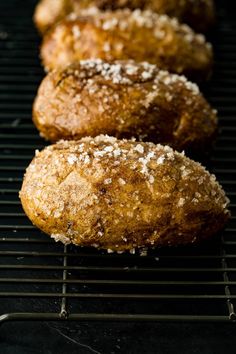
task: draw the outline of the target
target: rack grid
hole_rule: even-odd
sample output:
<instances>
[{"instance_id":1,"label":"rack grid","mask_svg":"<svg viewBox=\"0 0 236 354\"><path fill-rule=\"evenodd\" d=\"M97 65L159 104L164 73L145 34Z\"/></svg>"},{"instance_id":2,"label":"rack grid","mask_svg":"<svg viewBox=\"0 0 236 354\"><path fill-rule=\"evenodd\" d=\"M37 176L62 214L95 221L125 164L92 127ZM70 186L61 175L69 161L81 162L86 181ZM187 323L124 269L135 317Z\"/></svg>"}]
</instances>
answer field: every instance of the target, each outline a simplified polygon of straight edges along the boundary
<instances>
[{"instance_id":1,"label":"rack grid","mask_svg":"<svg viewBox=\"0 0 236 354\"><path fill-rule=\"evenodd\" d=\"M236 322L236 316L234 308L236 302L236 124L236 26L230 16L226 4L219 3L219 22L213 37L216 58L215 73L212 80L204 89L205 95L219 112L221 130L209 166L210 170L215 174L225 189L231 201L232 218L225 231L213 241L197 246L168 249L151 250L146 257L127 254L117 255L89 249L57 244L33 226L24 214L18 196L24 171L34 154L35 149L41 149L45 144L34 127L31 118L31 107L39 84L44 75L38 57L38 50L40 39L32 24L32 14L36 1L26 0L23 7L21 0L9 0L0 4L0 299L0 323L9 320L101 320L124 321L221 321Z\"/></svg>"}]
</instances>

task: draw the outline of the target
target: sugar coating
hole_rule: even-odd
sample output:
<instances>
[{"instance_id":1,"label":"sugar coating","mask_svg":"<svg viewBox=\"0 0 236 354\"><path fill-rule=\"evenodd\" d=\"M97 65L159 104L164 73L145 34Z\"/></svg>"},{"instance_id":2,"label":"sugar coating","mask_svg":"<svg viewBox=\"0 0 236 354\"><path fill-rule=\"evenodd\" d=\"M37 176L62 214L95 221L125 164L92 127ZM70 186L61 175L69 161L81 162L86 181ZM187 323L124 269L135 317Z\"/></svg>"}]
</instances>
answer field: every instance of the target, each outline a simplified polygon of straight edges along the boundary
<instances>
[{"instance_id":1,"label":"sugar coating","mask_svg":"<svg viewBox=\"0 0 236 354\"><path fill-rule=\"evenodd\" d=\"M153 89L153 93L149 93L150 101L154 98L157 93L159 82L168 86L177 83L181 84L194 95L198 95L200 92L197 84L191 82L184 76L171 73L165 70L160 70L154 65L150 64L147 62L136 63L132 60L126 61L117 61L114 63L107 62L100 59L89 59L87 60L82 60L77 64L69 66L62 73L62 79L68 77L69 75L73 75L79 79L88 83L91 87L93 83L93 77L96 75L100 75L104 80L111 81L115 84L124 85L130 85L136 82L135 81L143 83L153 80L154 82ZM94 91L91 92L93 95ZM77 67L77 70L74 68Z\"/></svg>"},{"instance_id":2,"label":"sugar coating","mask_svg":"<svg viewBox=\"0 0 236 354\"><path fill-rule=\"evenodd\" d=\"M99 205L101 195L94 192L92 186L86 188L87 198L81 205L77 201L77 196L72 194L73 188L65 191L70 194L69 207L60 193L51 199L52 191L49 184L62 186L69 177L76 186L76 176L82 173L84 169L88 173L82 178L90 178L91 173L98 176L101 190L105 188L123 188L130 183L128 175L121 177L117 168L117 162L131 174L147 185L147 189L153 186L158 190L160 174L161 172L163 185L167 183L174 186L182 180L181 185L186 186L184 181L187 177L188 184L193 183L199 188L192 194L180 194L176 202L178 208L188 207L189 203L201 204L210 197L217 207L227 213L227 207L229 202L222 189L216 181L215 176L210 174L198 163L192 161L182 154L175 151L168 146L156 145L152 143L136 143L135 141L121 140L106 135L102 135L95 138L86 137L78 142L70 141L60 141L55 145L49 146L37 155L28 168L26 176L30 176L24 189L20 194L26 194L29 199L33 198L34 205L41 209L44 213L58 219L68 208L74 216L84 205L91 206ZM59 232L52 232L52 238L67 243L76 232L70 223L66 235ZM163 173L175 165L179 167L177 176ZM131 205L126 217L133 218L135 210ZM59 176L57 171L68 171L62 180L58 181ZM163 197L171 200L172 194L170 189ZM133 196L139 206L139 195L138 190ZM103 228L99 222L98 236L102 236ZM35 190L35 174L38 176L40 170L40 176L37 180L37 190ZM44 165L42 158L51 162ZM206 194L203 185L207 186L208 194ZM106 203L110 203L105 194ZM73 170L77 174L72 174ZM63 164L63 170L60 169Z\"/></svg>"},{"instance_id":3,"label":"sugar coating","mask_svg":"<svg viewBox=\"0 0 236 354\"><path fill-rule=\"evenodd\" d=\"M81 38L80 37L81 34L80 29L78 25L74 25L72 28L72 31L75 39Z\"/></svg>"},{"instance_id":4,"label":"sugar coating","mask_svg":"<svg viewBox=\"0 0 236 354\"><path fill-rule=\"evenodd\" d=\"M216 113L201 94L197 85L189 81L183 76L170 73L146 62L137 63L131 60L125 60L109 62L98 59L90 59L74 63L61 70L55 70L44 79L41 85L34 105L33 116L35 124L46 138L53 141L61 139L73 139L77 140L85 136L96 136L100 134L107 134L114 135L119 138L128 137L135 137L139 140L151 141L165 143L177 149L188 149L188 145L196 145L197 149L202 148L204 152L210 146L215 134L217 123Z\"/></svg>"},{"instance_id":5,"label":"sugar coating","mask_svg":"<svg viewBox=\"0 0 236 354\"><path fill-rule=\"evenodd\" d=\"M189 43L195 42L202 45L206 45L210 51L212 47L209 42L206 42L206 37L202 34L196 34L188 25L184 24L180 24L176 18L172 18L167 15L163 14L158 14L150 10L145 10L143 11L139 9L132 11L128 9L124 9L122 10L116 10L115 12L111 12L107 11L104 13L97 11L84 11L84 15L91 16L94 18L94 22L96 26L101 28L106 31L114 31L116 28L122 31L126 31L133 26L136 26L140 28L147 28L152 30L154 37L160 40L164 39L167 34L167 30L166 29L170 26L173 30L182 34L185 41ZM75 13L71 13L67 18L72 21L76 21L77 17ZM77 37L78 31L73 25L72 30L77 38L80 36L80 32ZM110 51L107 47L105 51ZM110 47L110 44L107 45Z\"/></svg>"},{"instance_id":6,"label":"sugar coating","mask_svg":"<svg viewBox=\"0 0 236 354\"><path fill-rule=\"evenodd\" d=\"M142 8L161 14L168 14L173 17L178 17L181 22L189 21L190 25L199 29L199 32L203 32L211 25L214 18L214 9L212 0L169 0L165 1L161 0L116 0L112 1L104 0L57 0L41 0L36 8L35 19L37 25L42 32L45 32L48 28L56 23L64 16L72 11L76 12L69 15L73 20L77 15L82 16L97 16L101 11L114 10L125 8L136 9ZM139 18L139 14L135 14L138 24L143 25L143 20ZM125 29L127 23L123 22L119 25Z\"/></svg>"},{"instance_id":7,"label":"sugar coating","mask_svg":"<svg viewBox=\"0 0 236 354\"><path fill-rule=\"evenodd\" d=\"M95 22L96 26L101 28L106 31L111 31L116 29L116 28L122 31L126 31L126 30L134 25L141 28L145 28L152 29L154 36L158 39L163 39L166 35L166 27L170 26L176 31L181 31L184 37L185 41L191 43L195 41L201 44L205 44L206 42L205 36L201 34L195 34L193 30L189 26L185 24L181 25L176 18L171 18L164 14L157 14L150 10L146 10L142 11L139 9L132 11L128 9L123 10L117 10L115 13L116 17L109 12L101 15L101 16L97 13L95 18ZM211 45L208 43L209 47Z\"/></svg>"},{"instance_id":8,"label":"sugar coating","mask_svg":"<svg viewBox=\"0 0 236 354\"><path fill-rule=\"evenodd\" d=\"M123 10L100 12L98 14L85 17L69 17L58 24L45 39L43 43L41 55L45 65L48 70L58 67L63 67L68 64L77 60L81 60L91 58L101 58L105 60L128 59L133 59L138 62L146 60L152 63L156 63L160 68L169 70L173 72L190 74L194 78L199 71L199 80L201 80L200 76L206 77L210 74L212 63L212 50L211 45L207 43L203 35L197 35L191 28L186 25L181 25L176 19L147 10L142 11L139 9L132 11L128 9ZM143 78L146 79L150 77L150 73L144 71ZM147 44L149 51L143 50ZM91 42L89 38L98 38Z\"/></svg>"},{"instance_id":9,"label":"sugar coating","mask_svg":"<svg viewBox=\"0 0 236 354\"><path fill-rule=\"evenodd\" d=\"M61 141L54 145L49 146L37 155L27 169L20 195L24 208L34 223L50 234L56 241L60 241L66 244L91 245L121 252L128 249L133 254L135 249L153 245L191 242L195 242L202 234L201 227L211 225L210 230L216 226L216 232L220 226L215 222L227 220L229 213L227 209L229 201L226 197L221 187L217 182L215 176L206 171L204 167L167 146L158 145L127 140L119 140L113 137L102 135L95 138L86 137L77 142L73 141ZM188 220L189 209L191 218L196 218L193 231L189 232L188 226L185 231L185 214ZM185 239L178 240L176 234ZM198 234L198 221L201 225ZM204 212L203 219L198 219ZM163 231L167 238L163 237Z\"/></svg>"},{"instance_id":10,"label":"sugar coating","mask_svg":"<svg viewBox=\"0 0 236 354\"><path fill-rule=\"evenodd\" d=\"M70 244L71 242L70 238L65 235L61 234L52 234L51 237L52 238L56 241L54 242L61 242L66 245Z\"/></svg>"}]
</instances>

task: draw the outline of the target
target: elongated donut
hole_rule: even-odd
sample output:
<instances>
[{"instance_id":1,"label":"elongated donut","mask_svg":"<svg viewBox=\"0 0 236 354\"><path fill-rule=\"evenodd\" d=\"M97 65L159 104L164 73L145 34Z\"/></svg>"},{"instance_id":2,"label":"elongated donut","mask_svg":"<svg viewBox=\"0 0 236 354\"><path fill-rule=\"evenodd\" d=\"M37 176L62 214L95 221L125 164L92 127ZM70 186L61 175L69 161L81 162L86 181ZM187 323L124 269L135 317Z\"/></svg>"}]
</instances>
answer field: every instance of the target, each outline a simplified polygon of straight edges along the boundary
<instances>
[{"instance_id":1,"label":"elongated donut","mask_svg":"<svg viewBox=\"0 0 236 354\"><path fill-rule=\"evenodd\" d=\"M227 209L228 201L222 188L216 181L215 176L211 175L199 164L174 151L170 147L148 143L142 143L129 140L118 140L112 137L104 136L93 138L85 138L79 141L62 141L46 148L42 152L38 153L27 169L20 194L21 202L26 213L33 223L56 240L67 244L72 243L79 246L90 246L117 251L131 250L138 248L156 246L179 245L193 243L209 238L223 228L230 214Z\"/></svg>"},{"instance_id":2,"label":"elongated donut","mask_svg":"<svg viewBox=\"0 0 236 354\"><path fill-rule=\"evenodd\" d=\"M172 17L177 17L180 21L188 24L196 30L200 32L203 32L212 27L215 21L215 9L213 0L163 0L41 0L38 4L35 11L34 18L35 23L40 32L43 33L66 16L72 12L76 13L78 15L99 11L115 10L124 8L128 8L132 10L139 9L147 9L162 14L166 14Z\"/></svg>"},{"instance_id":3,"label":"elongated donut","mask_svg":"<svg viewBox=\"0 0 236 354\"><path fill-rule=\"evenodd\" d=\"M138 62L146 61L156 65L161 69L163 69L180 74L184 74L194 80L198 81L207 79L211 73L213 57L211 45L205 41L204 36L195 33L186 25L180 25L176 19L172 19L165 15L158 15L149 11L144 11L136 10L132 12L126 9L113 12L100 13L94 16L80 17L71 17L64 20L45 35L41 49L41 56L44 65L47 70L63 67L73 62L78 60L99 58L105 60L117 60L132 59Z\"/></svg>"},{"instance_id":4,"label":"elongated donut","mask_svg":"<svg viewBox=\"0 0 236 354\"><path fill-rule=\"evenodd\" d=\"M40 86L33 108L33 119L42 136L49 140L54 141L62 139L79 139L85 136L96 136L100 134L106 134L122 138L130 138L134 137L140 140L151 141L169 145L180 151L185 150L200 155L209 150L216 134L217 124L216 112L210 106L201 94L197 86L191 82L187 81L185 77L159 70L156 66L145 63L138 64L131 61L122 61L111 63L105 62L98 59L78 62L71 65L62 70L56 70L48 74Z\"/></svg>"}]
</instances>

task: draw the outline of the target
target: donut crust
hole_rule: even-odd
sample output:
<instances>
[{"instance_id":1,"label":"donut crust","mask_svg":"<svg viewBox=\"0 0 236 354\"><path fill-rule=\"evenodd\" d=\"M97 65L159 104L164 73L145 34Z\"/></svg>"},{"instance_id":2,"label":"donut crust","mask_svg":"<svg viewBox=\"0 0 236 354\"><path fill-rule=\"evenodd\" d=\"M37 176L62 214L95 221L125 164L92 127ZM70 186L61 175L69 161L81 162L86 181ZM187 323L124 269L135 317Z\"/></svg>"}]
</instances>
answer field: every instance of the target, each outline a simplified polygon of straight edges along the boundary
<instances>
[{"instance_id":1,"label":"donut crust","mask_svg":"<svg viewBox=\"0 0 236 354\"><path fill-rule=\"evenodd\" d=\"M180 22L188 24L197 31L201 32L205 32L215 24L215 9L213 0L197 0L193 1L189 0L115 0L53 0L41 0L37 5L34 16L34 21L38 29L41 33L45 33L50 28L72 12L80 15L91 12L96 8L101 11L115 10L125 8L133 10L137 9L148 10L161 14L166 14L172 17L178 18Z\"/></svg>"},{"instance_id":2,"label":"donut crust","mask_svg":"<svg viewBox=\"0 0 236 354\"><path fill-rule=\"evenodd\" d=\"M214 175L210 175L201 165L174 151L170 147L148 143L142 143L129 140L118 140L114 137L101 136L94 138L85 138L79 141L61 141L46 148L35 157L27 169L20 194L21 201L26 214L35 225L58 241L65 243L72 243L79 246L90 246L120 252L137 248L191 244L211 237L223 228L230 214L227 209L228 201L223 190L216 180Z\"/></svg>"},{"instance_id":3,"label":"donut crust","mask_svg":"<svg viewBox=\"0 0 236 354\"><path fill-rule=\"evenodd\" d=\"M73 62L80 60L99 58L106 61L131 59L137 62L146 61L157 66L161 69L167 70L174 73L183 74L195 81L202 81L208 79L212 71L213 54L211 45L205 41L204 36L195 33L186 25L180 25L176 19L172 19L165 15L158 15L149 11L144 11L136 10L132 12L126 9L113 12L100 13L94 16L78 17L71 16L62 21L50 31L44 37L41 49L41 56L45 70L50 70L63 67Z\"/></svg>"},{"instance_id":4,"label":"donut crust","mask_svg":"<svg viewBox=\"0 0 236 354\"><path fill-rule=\"evenodd\" d=\"M42 136L48 140L55 142L61 139L70 140L77 140L86 136L94 137L101 134L106 134L120 138L130 138L134 137L139 140L148 141L169 145L179 151L183 150L194 153L200 156L203 152L209 151L217 131L217 122L216 111L213 110L199 91L198 86L188 81L185 77L171 74L145 62L138 64L132 61L121 61L110 63L99 60L89 60L75 63L61 70L56 70L48 74L40 86L33 108L33 119Z\"/></svg>"}]
</instances>

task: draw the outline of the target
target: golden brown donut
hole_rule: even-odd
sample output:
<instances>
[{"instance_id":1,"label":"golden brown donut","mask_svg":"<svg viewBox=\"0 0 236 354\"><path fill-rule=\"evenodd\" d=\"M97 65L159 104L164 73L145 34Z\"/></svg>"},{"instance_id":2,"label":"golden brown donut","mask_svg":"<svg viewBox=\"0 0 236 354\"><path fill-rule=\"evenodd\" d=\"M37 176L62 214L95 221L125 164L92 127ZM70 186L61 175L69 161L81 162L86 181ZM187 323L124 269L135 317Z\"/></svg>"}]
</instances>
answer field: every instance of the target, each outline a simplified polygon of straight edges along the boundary
<instances>
[{"instance_id":1,"label":"golden brown donut","mask_svg":"<svg viewBox=\"0 0 236 354\"><path fill-rule=\"evenodd\" d=\"M62 139L79 139L85 136L96 136L100 134L106 134L122 138L128 138L135 137L140 140L158 142L169 145L180 151L185 150L193 151L199 155L210 147L215 135L217 127L216 113L210 106L201 94L197 86L191 82L187 81L185 77L159 70L156 66L145 62L138 64L132 61L121 61L110 63L98 59L78 62L60 70L56 70L48 74L41 84L33 108L33 119L42 136L49 140L54 141Z\"/></svg>"},{"instance_id":2,"label":"golden brown donut","mask_svg":"<svg viewBox=\"0 0 236 354\"><path fill-rule=\"evenodd\" d=\"M61 241L66 244L72 243L79 246L90 246L117 251L132 250L136 248L155 246L180 245L198 242L209 238L222 229L229 217L229 213L227 209L228 201L222 188L216 181L215 176L210 174L199 164L174 151L170 147L148 143L142 143L129 140L118 140L114 137L100 136L95 138L84 138L79 141L61 141L46 148L35 157L27 169L20 194L21 201L26 214L34 224L57 241Z\"/></svg>"},{"instance_id":3,"label":"golden brown donut","mask_svg":"<svg viewBox=\"0 0 236 354\"><path fill-rule=\"evenodd\" d=\"M215 22L215 9L213 0L163 0L41 0L38 4L35 11L34 18L35 23L40 32L43 33L66 16L72 12L76 13L78 15L84 14L93 11L99 11L115 10L124 8L128 8L134 10L138 8L144 10L148 9L161 14L166 14L172 17L177 17L180 21L188 24L196 30L200 32L204 32L210 28Z\"/></svg>"},{"instance_id":4,"label":"golden brown donut","mask_svg":"<svg viewBox=\"0 0 236 354\"><path fill-rule=\"evenodd\" d=\"M41 50L41 55L45 69L50 70L64 66L78 60L99 58L105 60L113 60L132 59L138 62L145 61L155 64L160 68L188 76L195 80L203 80L209 77L212 69L212 63L213 57L211 45L205 42L204 36L195 34L187 25L180 25L176 19L171 19L167 16L154 14L149 11L144 11L136 10L132 12L129 10L120 10L115 12L108 12L93 16L73 18L74 16L66 19L61 22L49 32L44 38Z\"/></svg>"}]
</instances>

